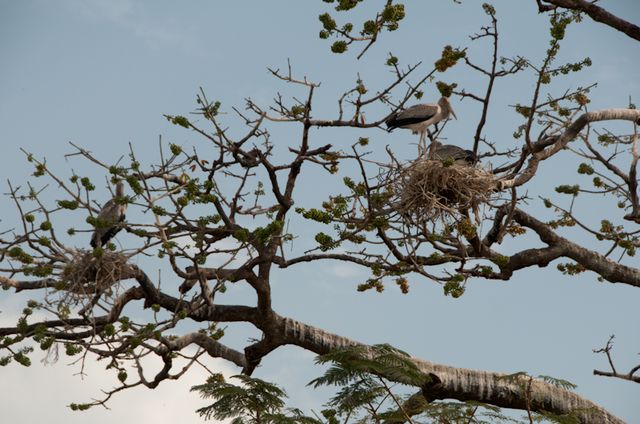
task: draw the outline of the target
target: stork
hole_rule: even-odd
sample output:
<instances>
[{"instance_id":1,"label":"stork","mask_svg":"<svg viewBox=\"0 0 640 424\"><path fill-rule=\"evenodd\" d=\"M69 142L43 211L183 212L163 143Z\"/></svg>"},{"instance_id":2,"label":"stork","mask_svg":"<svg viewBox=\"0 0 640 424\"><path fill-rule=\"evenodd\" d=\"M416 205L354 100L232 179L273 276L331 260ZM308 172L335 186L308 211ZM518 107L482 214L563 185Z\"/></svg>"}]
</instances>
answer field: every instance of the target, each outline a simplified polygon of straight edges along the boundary
<instances>
[{"instance_id":1,"label":"stork","mask_svg":"<svg viewBox=\"0 0 640 424\"><path fill-rule=\"evenodd\" d=\"M460 165L471 166L477 161L477 156L470 150L466 150L458 146L452 145L444 145L437 141L436 143L431 145L432 154L431 155L433 159L443 161L451 159L455 164Z\"/></svg>"},{"instance_id":2,"label":"stork","mask_svg":"<svg viewBox=\"0 0 640 424\"><path fill-rule=\"evenodd\" d=\"M116 185L115 192L115 196L104 204L97 217L97 223L93 232L90 243L93 248L100 247L104 245L122 229L121 223L124 221L127 204L122 202L124 195L124 184L120 180Z\"/></svg>"},{"instance_id":3,"label":"stork","mask_svg":"<svg viewBox=\"0 0 640 424\"><path fill-rule=\"evenodd\" d=\"M385 123L390 131L396 128L410 129L415 134L420 134L419 145L419 153L423 153L426 151L425 136L428 130L426 129L431 125L436 125L436 130L438 122L448 119L450 114L457 118L452 108L448 98L443 96L439 100L437 104L420 104L412 106L404 110L395 112L389 116Z\"/></svg>"}]
</instances>

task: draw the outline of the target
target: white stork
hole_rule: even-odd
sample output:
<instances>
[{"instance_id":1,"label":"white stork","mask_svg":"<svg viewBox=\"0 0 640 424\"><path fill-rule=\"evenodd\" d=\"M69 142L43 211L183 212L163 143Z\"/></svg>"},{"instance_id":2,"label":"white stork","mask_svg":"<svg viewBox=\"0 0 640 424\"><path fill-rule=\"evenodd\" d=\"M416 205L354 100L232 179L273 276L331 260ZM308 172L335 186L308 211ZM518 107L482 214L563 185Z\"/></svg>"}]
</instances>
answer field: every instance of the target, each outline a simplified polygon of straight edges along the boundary
<instances>
[{"instance_id":1,"label":"white stork","mask_svg":"<svg viewBox=\"0 0 640 424\"><path fill-rule=\"evenodd\" d=\"M425 136L430 125L437 125L438 122L448 119L450 114L457 118L452 108L448 98L443 96L439 100L437 104L420 104L412 106L404 110L393 113L385 122L390 132L395 128L411 129L414 134L420 133L419 146L419 153L423 153L426 151Z\"/></svg>"},{"instance_id":2,"label":"white stork","mask_svg":"<svg viewBox=\"0 0 640 424\"><path fill-rule=\"evenodd\" d=\"M100 211L97 217L97 224L91 238L90 244L94 248L103 246L122 229L121 223L124 221L127 204L125 203L121 204L116 201L117 198L120 203L124 197L124 184L120 180L116 185L114 198L107 201Z\"/></svg>"}]
</instances>

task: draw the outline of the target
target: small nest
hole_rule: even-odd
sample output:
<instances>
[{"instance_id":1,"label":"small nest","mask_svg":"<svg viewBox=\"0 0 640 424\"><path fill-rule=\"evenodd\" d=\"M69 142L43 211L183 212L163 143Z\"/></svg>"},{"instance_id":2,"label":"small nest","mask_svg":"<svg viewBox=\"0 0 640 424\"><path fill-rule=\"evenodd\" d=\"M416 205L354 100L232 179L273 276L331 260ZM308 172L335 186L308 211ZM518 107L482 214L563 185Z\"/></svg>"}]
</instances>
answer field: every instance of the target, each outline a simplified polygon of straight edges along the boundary
<instances>
[{"instance_id":1,"label":"small nest","mask_svg":"<svg viewBox=\"0 0 640 424\"><path fill-rule=\"evenodd\" d=\"M392 178L393 192L397 194L393 204L396 212L414 224L421 224L438 219L455 218L460 215L459 211L472 208L477 216L477 206L481 203L486 202L496 185L494 175L482 169L470 166L454 164L447 167L441 160L420 159L396 170Z\"/></svg>"},{"instance_id":2,"label":"small nest","mask_svg":"<svg viewBox=\"0 0 640 424\"><path fill-rule=\"evenodd\" d=\"M86 295L104 292L111 288L117 282L125 278L128 273L127 261L127 257L120 253L107 251L104 251L100 257L96 257L92 251L84 250L79 250L71 262L69 262L62 272L62 276L66 284L66 291L80 295Z\"/></svg>"}]
</instances>

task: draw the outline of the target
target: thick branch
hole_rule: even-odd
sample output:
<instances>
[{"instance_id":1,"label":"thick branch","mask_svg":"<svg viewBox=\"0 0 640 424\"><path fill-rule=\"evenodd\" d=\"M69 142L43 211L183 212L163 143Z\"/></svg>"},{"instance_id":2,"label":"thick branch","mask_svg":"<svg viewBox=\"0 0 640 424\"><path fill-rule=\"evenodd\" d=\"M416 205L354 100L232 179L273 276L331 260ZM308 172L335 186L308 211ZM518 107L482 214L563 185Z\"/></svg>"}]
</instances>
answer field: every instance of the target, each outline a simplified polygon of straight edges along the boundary
<instances>
[{"instance_id":1,"label":"thick branch","mask_svg":"<svg viewBox=\"0 0 640 424\"><path fill-rule=\"evenodd\" d=\"M605 9L591 2L583 0L543 0L546 2L556 6L578 11L586 13L594 20L602 23L624 33L634 39L640 41L640 27L632 23L618 17L609 12Z\"/></svg>"},{"instance_id":2,"label":"thick branch","mask_svg":"<svg viewBox=\"0 0 640 424\"><path fill-rule=\"evenodd\" d=\"M558 235L546 224L529 215L521 210L516 209L513 216L515 221L521 225L532 229L536 232L542 241L561 250L560 256L564 256L572 259L587 269L595 272L605 280L615 283L625 283L636 287L640 287L640 272L638 269L629 267L615 262L596 252L585 248L574 243Z\"/></svg>"},{"instance_id":3,"label":"thick branch","mask_svg":"<svg viewBox=\"0 0 640 424\"><path fill-rule=\"evenodd\" d=\"M622 374L615 372L602 371L598 370L594 370L593 373L594 375L601 376L613 377L625 380L628 380L636 383L640 383L640 376L634 376L631 371L629 374ZM637 371L640 367L637 367L633 370Z\"/></svg>"},{"instance_id":4,"label":"thick branch","mask_svg":"<svg viewBox=\"0 0 640 424\"><path fill-rule=\"evenodd\" d=\"M506 378L503 374L445 366L414 358L414 361L420 370L431 377L429 384L422 388L422 393L429 401L440 399L472 400L502 407L525 410L527 406L527 395L522 385L523 381ZM531 409L535 411L544 411L560 414L575 413L581 423L622 423L624 422L602 408L572 392L538 380L533 380L528 398ZM293 344L319 354L325 354L331 350L360 343L325 331L289 318L278 317L280 334L283 344ZM422 411L407 411L414 415ZM386 377L393 379L391 375Z\"/></svg>"},{"instance_id":5,"label":"thick branch","mask_svg":"<svg viewBox=\"0 0 640 424\"><path fill-rule=\"evenodd\" d=\"M71 318L64 320L47 320L31 324L21 329L13 327L0 328L0 336L19 334L23 334L27 336L33 335L38 327L43 326L48 329L55 329L59 327L66 329L87 326L92 328L84 332L47 332L46 335L52 335L59 339L78 340L93 335L105 325L116 321L119 317L123 309L130 301L137 300L144 298L144 293L142 289L138 287L134 287L129 289L116 298L111 309L108 314L97 317L77 318Z\"/></svg>"},{"instance_id":6,"label":"thick branch","mask_svg":"<svg viewBox=\"0 0 640 424\"><path fill-rule=\"evenodd\" d=\"M0 276L0 285L4 288L15 288L16 292L19 292L23 290L36 290L45 288L49 287L53 287L60 281L53 278L47 278L39 280L29 281L21 281L10 279L4 276Z\"/></svg>"},{"instance_id":7,"label":"thick branch","mask_svg":"<svg viewBox=\"0 0 640 424\"><path fill-rule=\"evenodd\" d=\"M531 151L525 151L525 153L533 153L525 170L514 179L501 181L501 188L520 186L531 180L536 173L540 162L547 159L566 147L568 143L575 139L578 135L589 123L609 120L625 120L635 122L640 122L640 110L630 109L612 108L598 111L584 113L570 125L566 129L560 136L550 136L532 144Z\"/></svg>"},{"instance_id":8,"label":"thick branch","mask_svg":"<svg viewBox=\"0 0 640 424\"><path fill-rule=\"evenodd\" d=\"M179 351L191 344L195 344L203 348L212 357L225 359L235 364L240 367L245 367L246 363L244 354L228 347L206 335L202 333L194 332L185 335L176 339L164 341L165 346L157 351L160 355L173 351Z\"/></svg>"}]
</instances>

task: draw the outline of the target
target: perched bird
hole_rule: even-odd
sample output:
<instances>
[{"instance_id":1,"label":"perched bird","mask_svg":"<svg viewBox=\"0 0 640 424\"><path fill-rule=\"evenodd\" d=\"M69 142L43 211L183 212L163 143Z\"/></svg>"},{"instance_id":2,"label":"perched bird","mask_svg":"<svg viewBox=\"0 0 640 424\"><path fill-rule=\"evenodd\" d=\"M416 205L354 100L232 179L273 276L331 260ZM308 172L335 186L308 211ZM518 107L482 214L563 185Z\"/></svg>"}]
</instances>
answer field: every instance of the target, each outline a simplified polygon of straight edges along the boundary
<instances>
[{"instance_id":1,"label":"perched bird","mask_svg":"<svg viewBox=\"0 0 640 424\"><path fill-rule=\"evenodd\" d=\"M104 245L122 229L121 223L124 221L127 206L126 203L120 204L115 200L124 198L124 185L121 180L116 184L115 197L106 202L100 211L97 217L97 224L93 233L90 243L93 248L100 247Z\"/></svg>"},{"instance_id":2,"label":"perched bird","mask_svg":"<svg viewBox=\"0 0 640 424\"><path fill-rule=\"evenodd\" d=\"M412 130L414 134L420 133L419 146L419 152L423 152L426 150L425 141L425 136L428 130L426 129L431 125L436 125L436 130L438 122L448 119L450 114L457 118L447 97L441 97L437 104L420 104L412 106L404 110L393 113L385 122L390 132L395 128L402 128Z\"/></svg>"},{"instance_id":3,"label":"perched bird","mask_svg":"<svg viewBox=\"0 0 640 424\"><path fill-rule=\"evenodd\" d=\"M451 159L453 160L455 164L462 165L472 165L477 161L477 156L470 150L466 150L454 145L444 145L439 142L434 143L436 144L432 144L431 149L433 150L432 157L434 159L444 161Z\"/></svg>"}]
</instances>

